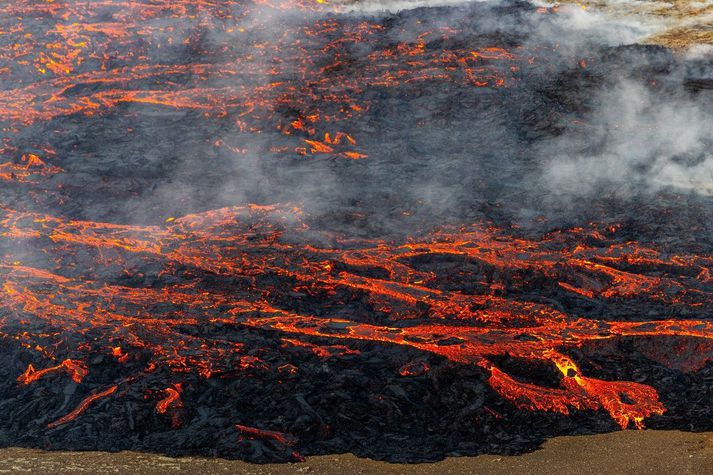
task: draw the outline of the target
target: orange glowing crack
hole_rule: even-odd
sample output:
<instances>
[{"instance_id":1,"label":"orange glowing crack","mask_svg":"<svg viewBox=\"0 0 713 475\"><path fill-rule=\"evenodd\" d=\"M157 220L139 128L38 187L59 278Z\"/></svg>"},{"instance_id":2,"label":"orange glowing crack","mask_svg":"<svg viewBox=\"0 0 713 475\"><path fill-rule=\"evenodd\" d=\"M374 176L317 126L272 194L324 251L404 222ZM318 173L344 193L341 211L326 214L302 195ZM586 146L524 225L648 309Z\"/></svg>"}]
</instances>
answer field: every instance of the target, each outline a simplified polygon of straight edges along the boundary
<instances>
[{"instance_id":1,"label":"orange glowing crack","mask_svg":"<svg viewBox=\"0 0 713 475\"><path fill-rule=\"evenodd\" d=\"M47 427L51 429L69 422L75 419L87 409L91 404L97 400L108 396L114 393L118 388L118 386L114 385L105 390L87 397L71 412L57 420L48 424Z\"/></svg>"},{"instance_id":2,"label":"orange glowing crack","mask_svg":"<svg viewBox=\"0 0 713 475\"><path fill-rule=\"evenodd\" d=\"M228 292L208 292L188 283L162 289L132 288L76 279L13 262L0 265L4 281L0 297L6 307L48 322L51 326L79 334L101 328L109 341L121 343L110 351L120 360L129 353L123 348L139 348L152 354L152 364L164 364L176 372L195 372L203 377L268 367L252 355L241 355L241 344L211 340L176 331L173 326L209 322L255 327L293 335L284 342L306 347L321 357L354 351L347 346L310 343L298 339L298 335L347 341L360 340L410 346L460 363L479 366L489 373L489 383L501 396L520 408L567 413L572 409L606 410L619 425L641 427L645 418L664 411L654 388L631 382L599 380L582 375L573 361L553 349L580 345L584 342L635 336L652 338L671 337L711 340L712 323L696 320L672 320L641 322L594 321L569 315L546 304L514 300L499 295L498 281L483 282L483 293L471 295L434 287L435 275L412 266L409 260L423 256L443 256L479 262L505 276L526 272L546 278L562 291L594 298L643 298L693 307L713 302L697 277L713 263L708 256L684 255L663 257L653 249L630 243L609 248L565 247L559 242L586 242L584 229L554 233L537 242L509 237L492 228L477 226L451 233L442 231L402 245L376 241L351 242L348 249L296 245L281 240L283 225L298 233L308 228L300 223L301 212L291 207L251 206L220 209L170 220L160 226L132 226L68 220L41 215L4 210L0 216L0 235L19 240L39 240L49 249L113 249L122 255L163 263L168 273L173 265L187 266L225 276L258 276L268 271L293 282L293 292L329 291L345 288L364 294L371 304L395 321L427 318L430 322L400 327L360 323L349 320L289 312L272 303L270 292L254 287L239 297ZM505 355L546 362L560 369L562 377L560 388L546 388L518 381L494 366L489 357ZM639 262L670 272L651 277L625 270ZM29 332L16 338L27 348L45 348L42 336ZM366 276L359 269L381 268L379 278ZM176 395L167 389L163 400L168 408ZM680 295L667 289L696 289ZM39 372L29 368L24 377L29 379ZM691 368L708 360L696 356ZM229 355L233 358L229 367L220 364Z\"/></svg>"},{"instance_id":3,"label":"orange glowing crack","mask_svg":"<svg viewBox=\"0 0 713 475\"><path fill-rule=\"evenodd\" d=\"M241 436L250 439L272 440L287 446L291 446L295 444L296 440L292 435L275 431L263 430L238 424L234 426Z\"/></svg>"},{"instance_id":4,"label":"orange glowing crack","mask_svg":"<svg viewBox=\"0 0 713 475\"><path fill-rule=\"evenodd\" d=\"M82 362L67 359L57 366L47 368L40 370L35 369L32 364L29 364L25 372L17 378L17 381L23 384L29 384L38 380L44 376L51 373L61 371L65 371L70 375L71 379L79 384L88 373L87 369Z\"/></svg>"},{"instance_id":5,"label":"orange glowing crack","mask_svg":"<svg viewBox=\"0 0 713 475\"><path fill-rule=\"evenodd\" d=\"M178 385L172 388L167 388L163 391L166 395L164 398L157 402L156 407L156 411L161 414L166 413L170 407L177 407L181 405L180 400L180 387Z\"/></svg>"}]
</instances>

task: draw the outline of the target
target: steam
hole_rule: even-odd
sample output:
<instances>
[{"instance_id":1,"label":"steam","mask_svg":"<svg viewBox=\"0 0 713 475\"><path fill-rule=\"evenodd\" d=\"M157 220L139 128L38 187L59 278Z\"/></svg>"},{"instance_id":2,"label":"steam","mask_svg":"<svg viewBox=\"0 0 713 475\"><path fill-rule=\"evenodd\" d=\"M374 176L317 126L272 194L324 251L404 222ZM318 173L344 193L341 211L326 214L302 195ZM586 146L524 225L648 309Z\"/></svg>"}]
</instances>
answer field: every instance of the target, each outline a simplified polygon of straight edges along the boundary
<instances>
[{"instance_id":1,"label":"steam","mask_svg":"<svg viewBox=\"0 0 713 475\"><path fill-rule=\"evenodd\" d=\"M586 137L580 132L572 132L544 147L544 155L552 157L545 166L543 177L546 185L556 193L586 195L593 193L604 185L615 184L620 191L631 193L639 191L653 192L668 188L713 195L713 118L709 110L702 109L690 97L671 98L664 94L656 94L641 84L622 79L613 89L602 92L595 104L595 108L586 122Z\"/></svg>"},{"instance_id":2,"label":"steam","mask_svg":"<svg viewBox=\"0 0 713 475\"><path fill-rule=\"evenodd\" d=\"M589 112L584 116L578 114L567 119L579 125L568 126L562 136L542 142L535 157L544 165L535 186L543 186L550 190L550 198L594 197L605 188L623 198L666 191L713 195L713 113L705 98L693 95L682 86L686 76L692 73L690 63L706 65L692 75L710 78L711 45L693 44L677 53L677 64L668 73L669 85L660 87L651 77L633 77L632 71L646 67L650 58L633 54L623 68L607 71L607 79L588 104ZM670 26L671 20L661 16L651 16L631 10L619 11L617 3L612 7L618 16L570 6L560 14L566 31L576 33L575 46L570 48L576 54L581 54L587 44L612 46L642 43L663 32ZM554 34L548 29L539 33Z\"/></svg>"},{"instance_id":3,"label":"steam","mask_svg":"<svg viewBox=\"0 0 713 475\"><path fill-rule=\"evenodd\" d=\"M596 62L622 45L639 44L664 29L666 22L631 14L617 16L572 4L538 12L528 4L511 1L412 0L332 2L319 12L273 8L268 1L198 9L194 17L170 16L135 20L154 36L143 45L151 63L201 64L197 71L159 79L153 84L133 79L127 87L160 89L170 92L198 91L196 100L226 106L226 117L204 116L202 111L151 104L123 104L115 116L112 111L73 121L64 140L57 140L71 195L53 214L100 221L153 224L170 217L246 203L293 205L341 230L369 235L379 226L385 234L432 228L447 221L471 223L491 216L498 208L517 213L519 209L569 202L571 197L598 197L602 189L613 189L626 198L667 190L698 195L712 195L711 116L707 92L695 97L682 86L690 62L710 63L710 47L697 46L674 60L667 87L657 89L646 75L630 74L653 59L633 50L630 62L597 70L606 80L587 86L585 104L567 110L566 100L583 93L570 78L599 67ZM453 77L454 81L424 80L393 87L356 87L331 80L343 67L349 80L370 64L372 54L402 46L406 49L419 42L433 62L418 56L392 59L422 65L425 75ZM317 120L313 134L289 128L292 121L326 107L323 97L345 94L363 102L363 113L347 120ZM302 157L295 151L306 140L340 132L350 134L368 159L351 161L326 154ZM475 74L489 75L495 68L508 77L507 87L478 87L467 81L462 65L436 56L456 51L470 61ZM472 60L467 51L481 47L505 48L523 61L516 65L491 59ZM269 91L264 97L269 106L252 113L240 104L257 98L256 90ZM48 123L22 133L29 137L54 137L55 124ZM117 204L99 193L73 191L110 188L126 199ZM351 41L337 41L323 52L327 40L338 40L343 28L351 28ZM324 33L304 35L317 22L335 25ZM311 67L308 78L320 87L301 89L305 64ZM70 88L61 94L82 96L90 87ZM361 23L375 25L374 36L356 30ZM540 121L551 127L551 115L559 115L557 126L536 130ZM377 70L385 79L398 78L398 71ZM710 71L703 67L699 77L711 78ZM547 199L534 201L530 189ZM282 82L291 88L268 88ZM595 60L583 68L585 57ZM329 70L339 60L336 74Z\"/></svg>"},{"instance_id":4,"label":"steam","mask_svg":"<svg viewBox=\"0 0 713 475\"><path fill-rule=\"evenodd\" d=\"M457 5L486 0L389 0L385 1L379 0L343 0L332 3L338 6L339 11L344 12L373 13L385 12L396 13L405 10L424 7L435 7Z\"/></svg>"},{"instance_id":5,"label":"steam","mask_svg":"<svg viewBox=\"0 0 713 475\"><path fill-rule=\"evenodd\" d=\"M234 25L230 34L206 32L206 41L216 49L225 43L267 41L279 37L284 45L292 44L291 32L325 15L392 20L387 38L393 42L414 43L421 33L448 26L470 28L482 36L519 35L523 54L531 51L537 61L547 62L542 74L523 78L525 93L509 90L498 91L504 103L494 102L486 115L457 111L461 106L450 97L458 93L457 85L439 84L431 99L399 100L398 109L389 109L389 95L372 101L372 113L354 122L356 139L369 148L370 159L362 163L347 163L311 156L304 163L269 157L267 151L283 142L295 146L278 132L265 130L259 135L227 129L209 140L248 150L237 157L210 146L189 151L193 156L222 163L212 186L193 186L196 171L205 168L192 157L181 161L173 171L176 178L155 188L152 199L155 203L178 203L191 211L252 202L295 204L313 216L324 216L330 226L345 227L345 216L367 210L372 214L358 224L348 232L369 234L376 225L389 234L410 228L403 223L410 219L426 228L449 221L472 221L484 218L472 209L487 201L505 202L514 209L525 204L508 195L519 187L528 187L546 195L540 206L558 205L574 198L597 198L603 189L613 190L622 200L667 189L680 193L713 194L711 147L711 112L679 87L664 91L651 89L648 78L629 74L652 60L635 52L623 71L607 70L608 78L600 87L593 88L585 116L580 111L564 121L578 121L584 125L566 127L562 136L546 135L531 146L522 142L517 128L508 123L508 109L540 100L541 89L551 78L578 70L581 58L610 48L639 43L663 30L665 22L630 14L617 17L575 5L561 5L555 14L500 15L496 9L513 4L494 2L396 0L387 2L342 2L335 13L315 13L309 18L269 8L258 8ZM273 59L256 55L250 66L257 74L209 79L210 88L235 88L237 80L249 91L252 86L280 79L258 72L270 70ZM372 44L350 45L342 55L361 59L371 52ZM304 58L283 56L281 70L297 71ZM515 160L522 155L527 163L537 163L535 171L518 183L523 170L529 166ZM426 124L415 133L408 117L423 116ZM317 135L337 132L337 125L321 123ZM434 12L394 14L419 7L432 7ZM698 57L706 53L701 47L688 55ZM135 203L135 213L140 213L144 203ZM284 124L297 117L285 115Z\"/></svg>"},{"instance_id":6,"label":"steam","mask_svg":"<svg viewBox=\"0 0 713 475\"><path fill-rule=\"evenodd\" d=\"M563 47L580 47L585 44L615 46L640 42L649 36L660 31L664 27L658 22L642 22L638 16L630 16L614 17L604 12L586 8L579 5L566 5L558 6L556 21L550 24L544 23L538 27L535 37L539 42L560 38Z\"/></svg>"}]
</instances>

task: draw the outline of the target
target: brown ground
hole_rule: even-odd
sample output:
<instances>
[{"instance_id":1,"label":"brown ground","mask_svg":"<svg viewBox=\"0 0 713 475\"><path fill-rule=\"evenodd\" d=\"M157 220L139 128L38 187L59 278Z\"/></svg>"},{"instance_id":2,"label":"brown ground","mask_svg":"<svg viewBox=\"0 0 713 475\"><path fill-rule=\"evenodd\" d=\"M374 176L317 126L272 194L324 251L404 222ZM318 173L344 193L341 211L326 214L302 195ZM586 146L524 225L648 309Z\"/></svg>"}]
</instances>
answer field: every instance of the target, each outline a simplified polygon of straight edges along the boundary
<instances>
[{"instance_id":1,"label":"brown ground","mask_svg":"<svg viewBox=\"0 0 713 475\"><path fill-rule=\"evenodd\" d=\"M512 457L490 456L452 458L437 463L413 465L391 464L358 458L352 455L333 455L309 458L305 463L278 465L254 465L236 461L196 458L171 458L150 454L125 452L113 454L98 452L48 452L37 450L14 448L0 450L0 473L30 473L53 474L82 473L145 474L150 475L183 473L190 474L228 474L237 473L249 475L286 474L382 474L386 475L407 474L445 475L450 474L583 474L713 474L713 433L688 433L673 431L625 431L595 436L563 437L547 441L542 449L525 455Z\"/></svg>"},{"instance_id":2,"label":"brown ground","mask_svg":"<svg viewBox=\"0 0 713 475\"><path fill-rule=\"evenodd\" d=\"M696 45L713 45L713 2L709 0L655 0L631 2L627 1L601 0L545 0L549 3L572 3L594 11L601 11L620 18L630 16L646 24L652 25L657 32L641 40L645 43L659 44L672 48L680 48L684 49Z\"/></svg>"}]
</instances>

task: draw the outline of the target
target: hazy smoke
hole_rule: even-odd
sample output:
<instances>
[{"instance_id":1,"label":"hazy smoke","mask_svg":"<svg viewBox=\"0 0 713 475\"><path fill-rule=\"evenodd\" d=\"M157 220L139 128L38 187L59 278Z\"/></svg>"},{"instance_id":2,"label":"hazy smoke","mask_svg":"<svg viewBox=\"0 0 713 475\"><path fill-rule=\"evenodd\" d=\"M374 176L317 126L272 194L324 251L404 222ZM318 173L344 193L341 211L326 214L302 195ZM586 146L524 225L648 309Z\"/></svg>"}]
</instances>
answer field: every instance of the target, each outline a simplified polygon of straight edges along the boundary
<instances>
[{"instance_id":1,"label":"hazy smoke","mask_svg":"<svg viewBox=\"0 0 713 475\"><path fill-rule=\"evenodd\" d=\"M682 192L712 193L710 149L711 113L681 88L652 92L648 77L632 77L631 70L644 66L651 59L631 52L632 61L623 65L623 70L608 70L601 86L591 87L591 97L571 116L563 116L564 134L546 134L531 145L522 141L517 123L509 121L514 109L533 105L552 92L551 78L580 71L579 59L622 45L634 44L658 31L656 21L637 21L636 15L616 18L574 5L562 5L556 14L528 13L522 15L497 12L513 3L479 2L475 15L471 1L395 1L387 2L345 2L336 9L346 18L365 15L373 20L390 19L385 40L411 44L424 32L451 26L494 39L493 47L512 40L520 44L519 54L532 54L535 60L532 76L522 76L514 89L496 91L500 98L487 107L465 108L454 97L473 94L450 82L424 85L424 96L401 100L388 91L373 95L370 114L353 122L355 136L371 157L360 164L309 157L303 164L269 157L268 150L283 143L295 146L277 131L264 130L261 134L245 133L233 129L219 130L206 143L220 142L248 152L238 157L209 145L183 150L185 156L173 168L174 179L153 190L152 202L174 204L179 198L186 209L203 209L240 203L294 203L313 216L325 215L330 223L345 227L344 215L372 212L351 231L368 233L373 226L400 231L408 218L425 229L448 219L470 221L483 218L472 209L501 200L514 209L523 205L510 195L522 186L547 196L541 206L574 196L595 198L602 189L613 190L623 199L668 188ZM223 44L270 41L278 37L285 46L294 41L288 36L306 22L304 17L260 7L235 25L228 36L204 32L206 47L217 51ZM257 49L250 66L254 73L208 80L207 86L219 89L266 84L280 79L268 74L275 58L260 57ZM344 46L340 56L360 64L375 45L362 43ZM195 173L213 160L219 163L210 187L202 178L195 187ZM298 71L303 57L284 55L279 66L282 71ZM390 14L426 5L434 7L433 12ZM320 124L316 135L337 131L334 124ZM412 117L422 118L422 126L414 131ZM561 105L551 101L542 106L556 111ZM578 83L563 83L563 88L576 88ZM316 12L306 25L325 14ZM134 206L138 213L144 207L141 201ZM285 115L284 124L296 118ZM572 89L563 96L578 94ZM522 178L524 170L534 170Z\"/></svg>"},{"instance_id":2,"label":"hazy smoke","mask_svg":"<svg viewBox=\"0 0 713 475\"><path fill-rule=\"evenodd\" d=\"M453 5L460 5L477 1L484 1L482 0L389 0L385 1L381 0L342 0L331 3L338 6L339 11L346 12L372 13L379 12L389 12L394 13L405 10L422 7L433 7Z\"/></svg>"},{"instance_id":3,"label":"hazy smoke","mask_svg":"<svg viewBox=\"0 0 713 475\"><path fill-rule=\"evenodd\" d=\"M67 122L66 137L56 139L69 195L51 213L90 220L153 223L190 213L245 203L291 203L335 228L364 234L430 228L446 222L471 222L565 202L572 196L598 197L602 188L615 189L625 198L667 189L711 195L711 109L706 92L696 96L684 89L687 62L709 62L710 48L691 48L687 58L665 59L672 64L666 88L653 87L651 77L630 73L646 67L651 58L632 49L629 60L611 67L604 59L621 45L635 44L658 30L657 21L638 21L634 15L617 18L566 4L553 13L513 1L393 1L343 2L331 11L305 12L243 3L197 9L193 17L171 16L135 20L154 35L150 41L130 36L125 40L156 64L202 65L193 72L127 83L126 87L182 93L209 104L206 110L128 102L90 118L82 116ZM334 154L297 154L304 141L339 132L351 134L368 159L351 161ZM354 86L365 69L376 64L374 84L400 79L396 60L436 79L403 77L398 86ZM325 115L337 116L342 103L324 100L328 96L350 96L364 108L347 120L323 120ZM512 51L517 62L470 58L469 50L491 47ZM26 130L18 141L43 143L44 137L55 137L56 124L48 122ZM322 115L310 133L289 128L294 120L318 111ZM62 92L77 100L103 85L99 82ZM476 87L465 75L466 67L490 81L487 87ZM493 87L495 70L508 81L503 87ZM573 79L590 73L603 80L586 82ZM406 53L418 43L424 54L411 57ZM359 30L364 24L377 25L376 34ZM341 42L342 28L351 29L351 40ZM226 116L210 114L225 104ZM246 102L264 100L251 111ZM316 22L335 27L315 30ZM697 77L711 78L705 67Z\"/></svg>"},{"instance_id":4,"label":"hazy smoke","mask_svg":"<svg viewBox=\"0 0 713 475\"><path fill-rule=\"evenodd\" d=\"M581 132L568 133L544 147L544 156L549 157L542 176L546 184L556 193L585 195L594 192L600 185L615 184L624 192L655 191L664 187L669 187L709 194L713 193L713 159L711 155L713 134L713 118L710 111L698 107L692 98L658 95L640 84L623 80L613 88L602 92L595 102L594 109L586 121L586 136Z\"/></svg>"},{"instance_id":5,"label":"hazy smoke","mask_svg":"<svg viewBox=\"0 0 713 475\"><path fill-rule=\"evenodd\" d=\"M686 61L710 60L711 46L694 45L681 53L668 73L669 87L659 87L651 77L632 77L631 71L646 67L651 58L632 54L623 68L606 71L607 79L587 105L589 112L584 116L577 114L566 119L578 122L578 126L568 126L563 135L540 144L538 159L543 162L542 182L554 196L591 196L605 188L623 197L669 189L680 192L693 192L705 195L713 194L713 113L707 103L707 98L693 95L682 86L689 72ZM576 32L575 46L570 48L574 54L584 54L587 42L594 46L636 44L663 30L667 22L632 14L616 18L602 13L571 7L560 15L565 32ZM694 74L707 78L711 76L708 66ZM553 33L545 30L546 36Z\"/></svg>"}]
</instances>

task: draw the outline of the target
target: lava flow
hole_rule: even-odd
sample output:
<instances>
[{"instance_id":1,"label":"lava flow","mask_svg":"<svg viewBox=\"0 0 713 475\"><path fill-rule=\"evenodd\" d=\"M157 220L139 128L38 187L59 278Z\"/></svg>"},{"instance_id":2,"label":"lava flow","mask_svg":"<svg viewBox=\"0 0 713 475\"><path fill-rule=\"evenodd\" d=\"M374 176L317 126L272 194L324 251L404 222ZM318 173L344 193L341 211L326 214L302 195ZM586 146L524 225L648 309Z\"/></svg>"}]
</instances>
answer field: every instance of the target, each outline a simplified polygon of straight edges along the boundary
<instances>
[{"instance_id":1,"label":"lava flow","mask_svg":"<svg viewBox=\"0 0 713 475\"><path fill-rule=\"evenodd\" d=\"M417 9L391 14L360 14L320 1L18 1L0 7L0 128L0 180L0 354L3 371L0 400L8 416L0 425L5 443L73 449L143 449L175 454L207 454L261 461L299 460L302 455L346 451L393 460L430 460L451 453L513 452L531 448L550 435L632 428L706 426L713 367L713 246L706 238L685 240L679 228L704 236L705 205L679 196L592 202L571 215L556 209L533 218L522 177L534 169L523 157L540 142L561 135L566 127L587 127L581 90L600 87L618 49L590 51L586 60L538 34L558 27L558 11L518 2ZM640 52L641 63L661 61L662 49ZM665 79L668 69L653 65L649 74Z\"/></svg>"}]
</instances>

